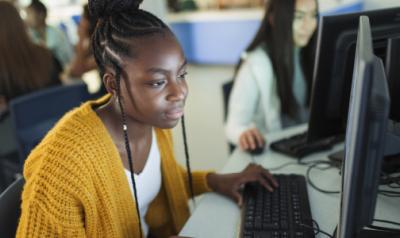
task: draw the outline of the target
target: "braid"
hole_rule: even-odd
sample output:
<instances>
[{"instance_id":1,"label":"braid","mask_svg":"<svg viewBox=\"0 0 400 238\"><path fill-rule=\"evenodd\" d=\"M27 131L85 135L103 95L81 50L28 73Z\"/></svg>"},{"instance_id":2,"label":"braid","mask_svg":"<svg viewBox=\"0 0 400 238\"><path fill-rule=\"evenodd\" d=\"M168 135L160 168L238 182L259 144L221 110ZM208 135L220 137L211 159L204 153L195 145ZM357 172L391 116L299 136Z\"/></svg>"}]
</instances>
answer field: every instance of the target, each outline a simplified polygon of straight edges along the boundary
<instances>
[{"instance_id":1,"label":"braid","mask_svg":"<svg viewBox=\"0 0 400 238\"><path fill-rule=\"evenodd\" d=\"M123 57L134 57L135 54L130 49L134 48L134 43L133 39L154 34L162 34L166 32L171 32L167 25L158 18L150 13L139 9L123 9L123 11L113 14L109 16L104 13L94 13L94 15L106 16L98 21L92 40L92 46L97 65L99 67L101 76L103 76L107 65L115 68L111 62L114 61L120 64ZM95 6L89 2L89 7L91 7L91 11L96 11Z\"/></svg>"},{"instance_id":2,"label":"braid","mask_svg":"<svg viewBox=\"0 0 400 238\"><path fill-rule=\"evenodd\" d=\"M141 220L141 216L138 201L136 182L134 176L134 172L132 159L129 140L128 133L128 129L126 121L126 116L124 110L121 94L121 88L120 84L121 70L119 66L115 65L116 72L117 88L117 93L118 103L121 113L121 118L123 134L124 135L125 147L128 157L130 173L132 182L133 190L135 198L136 211L138 216L139 222L139 227L142 228ZM140 233L140 237L143 237L142 230L143 229L139 229Z\"/></svg>"},{"instance_id":3,"label":"braid","mask_svg":"<svg viewBox=\"0 0 400 238\"><path fill-rule=\"evenodd\" d=\"M182 116L181 122L182 126L182 130L184 143L185 154L187 171L188 175L188 180L190 192L191 198L193 202L193 205L195 205L194 191L193 188L193 180L191 171L190 162L189 156L187 143L186 130L184 116Z\"/></svg>"}]
</instances>

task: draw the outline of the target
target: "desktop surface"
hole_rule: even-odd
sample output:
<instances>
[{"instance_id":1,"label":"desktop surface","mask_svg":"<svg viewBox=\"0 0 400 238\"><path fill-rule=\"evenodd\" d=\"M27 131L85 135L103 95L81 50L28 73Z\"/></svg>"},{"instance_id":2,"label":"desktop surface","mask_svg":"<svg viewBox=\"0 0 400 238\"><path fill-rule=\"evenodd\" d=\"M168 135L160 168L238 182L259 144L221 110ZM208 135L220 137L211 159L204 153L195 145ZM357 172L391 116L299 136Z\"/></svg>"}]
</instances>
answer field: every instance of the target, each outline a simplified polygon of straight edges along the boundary
<instances>
[{"instance_id":1,"label":"desktop surface","mask_svg":"<svg viewBox=\"0 0 400 238\"><path fill-rule=\"evenodd\" d=\"M241 212L239 207L232 201L220 195L213 193L209 193L200 198L194 211L180 233L180 236L214 238L212 237L225 238L234 238L239 236L241 217ZM228 162L220 172L223 173L238 172L245 168L249 163L254 162L259 164L271 170L272 173L287 174L297 174L306 175L309 166L298 164L296 159L274 152L268 149L262 155L252 156L237 149L231 156ZM339 193L333 194L322 193L307 185L312 217L319 225L320 229L332 234L339 220L339 213L340 197ZM331 191L339 191L341 180L339 169L332 167L323 171L323 163L321 169L315 168L310 172L310 177L314 184L320 188ZM391 220L399 220L400 216L400 207L398 198L391 198L379 195L375 217L380 219ZM303 158L302 162L306 163L321 160L328 161L327 155L333 152L343 149L343 145L336 145L331 151L317 153L307 157ZM307 130L304 125L273 134L269 134L269 142ZM288 163L289 165L277 170L272 169ZM316 237L327 237L321 234L317 234Z\"/></svg>"}]
</instances>

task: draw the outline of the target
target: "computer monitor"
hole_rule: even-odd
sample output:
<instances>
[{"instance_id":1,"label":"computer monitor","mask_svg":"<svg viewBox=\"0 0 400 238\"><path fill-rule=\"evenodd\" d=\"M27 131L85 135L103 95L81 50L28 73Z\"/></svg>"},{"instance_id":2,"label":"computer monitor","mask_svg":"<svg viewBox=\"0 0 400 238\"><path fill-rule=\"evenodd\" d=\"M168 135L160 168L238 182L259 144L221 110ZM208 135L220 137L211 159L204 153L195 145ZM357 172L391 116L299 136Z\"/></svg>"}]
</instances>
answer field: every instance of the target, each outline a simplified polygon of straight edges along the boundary
<instances>
[{"instance_id":1,"label":"computer monitor","mask_svg":"<svg viewBox=\"0 0 400 238\"><path fill-rule=\"evenodd\" d=\"M337 238L356 238L367 237L365 232L368 232L364 227L372 224L375 208L380 175L380 170L383 157L390 105L390 100L386 77L383 64L381 59L374 55L373 50L371 30L368 17L362 16L359 21L359 26L357 40L349 109L346 132L345 151L345 161L342 165L342 181L341 202L340 219L337 234ZM387 237L381 235L376 237Z\"/></svg>"},{"instance_id":2,"label":"computer monitor","mask_svg":"<svg viewBox=\"0 0 400 238\"><path fill-rule=\"evenodd\" d=\"M391 103L390 118L396 122L400 122L400 37L395 37L397 38L392 38L388 40L388 44L386 52L386 61L385 66L389 88L390 95L391 99Z\"/></svg>"},{"instance_id":3,"label":"computer monitor","mask_svg":"<svg viewBox=\"0 0 400 238\"><path fill-rule=\"evenodd\" d=\"M344 134L346 129L346 124L352 77L358 22L359 16L364 15L369 17L371 24L371 28L373 39L373 46L375 54L382 59L385 60L388 39L394 38L400 35L400 8L388 9L331 16L326 16L322 18L318 34L318 40L314 71L313 87L311 96L310 113L310 118L308 128L307 140L310 142L324 138ZM400 112L400 107L396 109Z\"/></svg>"}]
</instances>

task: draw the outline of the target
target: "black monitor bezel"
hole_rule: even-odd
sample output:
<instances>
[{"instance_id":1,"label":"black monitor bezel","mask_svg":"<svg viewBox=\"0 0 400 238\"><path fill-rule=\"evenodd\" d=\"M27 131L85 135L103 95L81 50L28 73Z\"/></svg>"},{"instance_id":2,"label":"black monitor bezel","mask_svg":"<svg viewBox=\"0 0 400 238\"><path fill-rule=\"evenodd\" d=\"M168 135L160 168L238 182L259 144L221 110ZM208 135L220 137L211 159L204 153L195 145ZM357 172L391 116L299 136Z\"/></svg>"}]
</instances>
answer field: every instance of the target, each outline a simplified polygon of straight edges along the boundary
<instances>
[{"instance_id":1,"label":"black monitor bezel","mask_svg":"<svg viewBox=\"0 0 400 238\"><path fill-rule=\"evenodd\" d=\"M350 46L355 46L358 26L358 19L361 15L365 15L369 17L372 27L372 32L374 44L383 48L387 38L391 38L395 35L400 35L400 8L391 8L389 9L361 12L341 15L327 16L322 17L318 35L317 48L313 78L313 84L310 103L310 117L308 125L308 131L307 140L311 142L325 138L345 134L348 104L350 95L351 79L338 79L334 80L334 77L338 78L342 74L338 71L346 70L339 63L344 62L351 66L355 62L346 58L349 57ZM343 87L338 87L340 92L332 93L332 83L341 83ZM335 105L335 100L329 100L329 96L340 98ZM335 110L331 109L337 107Z\"/></svg>"}]
</instances>

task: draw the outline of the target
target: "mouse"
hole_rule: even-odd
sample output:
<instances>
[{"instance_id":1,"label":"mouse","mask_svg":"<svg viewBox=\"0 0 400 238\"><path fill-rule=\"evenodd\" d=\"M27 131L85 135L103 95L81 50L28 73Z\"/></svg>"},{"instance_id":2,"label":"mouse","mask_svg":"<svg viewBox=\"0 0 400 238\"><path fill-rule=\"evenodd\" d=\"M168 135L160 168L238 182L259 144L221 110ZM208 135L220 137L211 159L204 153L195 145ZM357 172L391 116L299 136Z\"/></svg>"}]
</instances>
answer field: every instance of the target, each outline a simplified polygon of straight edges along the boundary
<instances>
[{"instance_id":1,"label":"mouse","mask_svg":"<svg viewBox=\"0 0 400 238\"><path fill-rule=\"evenodd\" d=\"M250 149L246 150L249 154L254 155L259 155L263 153L265 148L264 146L260 147L256 147L255 149Z\"/></svg>"}]
</instances>

